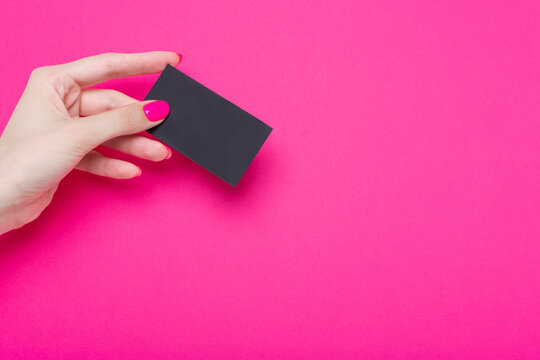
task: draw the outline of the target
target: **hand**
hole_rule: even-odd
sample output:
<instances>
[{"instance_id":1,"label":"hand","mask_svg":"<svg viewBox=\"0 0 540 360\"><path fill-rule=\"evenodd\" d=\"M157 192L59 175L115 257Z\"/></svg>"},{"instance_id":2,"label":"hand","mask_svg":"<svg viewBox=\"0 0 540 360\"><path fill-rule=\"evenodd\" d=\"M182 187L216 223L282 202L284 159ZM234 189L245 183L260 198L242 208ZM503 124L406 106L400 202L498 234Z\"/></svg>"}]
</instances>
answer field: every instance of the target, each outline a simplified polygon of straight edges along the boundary
<instances>
[{"instance_id":1,"label":"hand","mask_svg":"<svg viewBox=\"0 0 540 360\"><path fill-rule=\"evenodd\" d=\"M51 201L60 181L74 168L98 175L119 179L128 179L141 175L141 169L132 163L117 159L108 158L94 150L100 144L140 158L156 161L160 161L170 157L171 151L161 143L135 134L161 123L168 113L168 105L161 101L150 101L140 102L120 92L106 89L87 89L85 88L114 78L161 72L168 63L176 67L182 57L172 52L149 52L138 54L103 54L60 65L37 68L32 73L25 89L0 139L0 234L19 227L35 219Z\"/></svg>"}]
</instances>

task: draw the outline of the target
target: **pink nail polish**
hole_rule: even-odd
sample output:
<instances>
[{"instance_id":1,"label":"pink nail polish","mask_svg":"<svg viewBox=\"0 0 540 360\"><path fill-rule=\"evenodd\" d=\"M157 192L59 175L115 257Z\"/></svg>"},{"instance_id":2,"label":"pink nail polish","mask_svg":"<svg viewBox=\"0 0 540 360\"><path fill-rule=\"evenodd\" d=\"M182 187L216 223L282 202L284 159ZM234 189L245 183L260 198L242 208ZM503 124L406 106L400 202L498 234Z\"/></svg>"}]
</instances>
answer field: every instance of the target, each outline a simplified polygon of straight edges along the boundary
<instances>
[{"instance_id":1,"label":"pink nail polish","mask_svg":"<svg viewBox=\"0 0 540 360\"><path fill-rule=\"evenodd\" d=\"M149 121L158 121L164 119L168 115L170 110L167 102L159 100L160 101L155 101L148 103L143 106L143 110L145 114Z\"/></svg>"},{"instance_id":2,"label":"pink nail polish","mask_svg":"<svg viewBox=\"0 0 540 360\"><path fill-rule=\"evenodd\" d=\"M168 153L166 157L164 158L166 159L170 159L172 156L172 150L169 148L167 148Z\"/></svg>"}]
</instances>

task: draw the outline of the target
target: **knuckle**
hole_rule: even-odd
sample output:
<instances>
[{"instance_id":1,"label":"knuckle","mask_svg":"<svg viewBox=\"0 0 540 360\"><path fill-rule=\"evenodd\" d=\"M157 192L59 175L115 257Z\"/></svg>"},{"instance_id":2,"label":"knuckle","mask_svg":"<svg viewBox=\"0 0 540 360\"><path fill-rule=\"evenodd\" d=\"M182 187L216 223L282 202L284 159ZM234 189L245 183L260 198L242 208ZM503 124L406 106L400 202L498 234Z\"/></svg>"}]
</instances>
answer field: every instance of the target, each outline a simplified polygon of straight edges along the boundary
<instances>
[{"instance_id":1,"label":"knuckle","mask_svg":"<svg viewBox=\"0 0 540 360\"><path fill-rule=\"evenodd\" d=\"M106 105L109 110L117 108L122 106L126 104L123 102L121 97L119 93L114 90L110 90L110 92L107 97L107 101Z\"/></svg>"},{"instance_id":2,"label":"knuckle","mask_svg":"<svg viewBox=\"0 0 540 360\"><path fill-rule=\"evenodd\" d=\"M29 82L31 84L42 86L46 84L51 85L47 88L51 89L52 88L60 90L62 92L66 91L67 87L72 87L73 83L65 74L60 67L56 66L45 66L36 68L32 71L30 75Z\"/></svg>"},{"instance_id":3,"label":"knuckle","mask_svg":"<svg viewBox=\"0 0 540 360\"><path fill-rule=\"evenodd\" d=\"M102 59L105 72L106 73L108 77L113 78L117 76L118 71L115 65L114 58L115 54L113 53L105 53L100 55L99 55Z\"/></svg>"},{"instance_id":4,"label":"knuckle","mask_svg":"<svg viewBox=\"0 0 540 360\"><path fill-rule=\"evenodd\" d=\"M120 115L120 119L121 127L124 129L132 129L136 127L139 123L140 121L140 115L135 107L128 107L124 108Z\"/></svg>"},{"instance_id":5,"label":"knuckle","mask_svg":"<svg viewBox=\"0 0 540 360\"><path fill-rule=\"evenodd\" d=\"M50 66L44 66L42 67L38 67L33 70L32 71L30 77L32 79L42 79L47 77L52 73L51 68Z\"/></svg>"},{"instance_id":6,"label":"knuckle","mask_svg":"<svg viewBox=\"0 0 540 360\"><path fill-rule=\"evenodd\" d=\"M108 95L107 93L107 98L105 106L107 110L110 110L115 108L118 107L118 102L116 96L113 95L115 94L110 93Z\"/></svg>"},{"instance_id":7,"label":"knuckle","mask_svg":"<svg viewBox=\"0 0 540 360\"><path fill-rule=\"evenodd\" d=\"M106 162L102 163L101 170L102 174L107 177L112 177L112 176L116 171L115 172L117 165L116 166L115 162L109 161L104 161Z\"/></svg>"}]
</instances>

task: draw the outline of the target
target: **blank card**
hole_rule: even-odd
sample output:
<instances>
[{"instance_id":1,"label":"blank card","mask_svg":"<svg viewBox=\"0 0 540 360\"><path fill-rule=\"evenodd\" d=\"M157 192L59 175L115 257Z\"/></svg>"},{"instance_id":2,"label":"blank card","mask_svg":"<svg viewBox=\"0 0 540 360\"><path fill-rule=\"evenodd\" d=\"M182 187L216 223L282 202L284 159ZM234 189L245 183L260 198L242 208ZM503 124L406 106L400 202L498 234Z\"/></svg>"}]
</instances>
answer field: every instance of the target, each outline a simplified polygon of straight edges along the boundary
<instances>
[{"instance_id":1,"label":"blank card","mask_svg":"<svg viewBox=\"0 0 540 360\"><path fill-rule=\"evenodd\" d=\"M240 108L168 64L144 99L151 100L162 100L167 101L170 107L170 112L165 121L148 131L149 133L233 186L237 185L242 176L271 132L272 128Z\"/></svg>"}]
</instances>

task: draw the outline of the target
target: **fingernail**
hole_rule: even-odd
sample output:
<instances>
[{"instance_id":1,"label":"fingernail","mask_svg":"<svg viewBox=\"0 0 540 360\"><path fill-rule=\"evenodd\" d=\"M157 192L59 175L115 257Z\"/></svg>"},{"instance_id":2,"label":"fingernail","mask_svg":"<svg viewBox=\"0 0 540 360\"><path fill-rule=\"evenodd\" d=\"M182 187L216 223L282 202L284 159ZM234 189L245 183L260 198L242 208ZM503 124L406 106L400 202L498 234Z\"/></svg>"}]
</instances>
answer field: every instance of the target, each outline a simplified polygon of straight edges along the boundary
<instances>
[{"instance_id":1,"label":"fingernail","mask_svg":"<svg viewBox=\"0 0 540 360\"><path fill-rule=\"evenodd\" d=\"M142 173L142 169L140 167L139 170L137 174L136 173L135 177L139 177Z\"/></svg>"},{"instance_id":2,"label":"fingernail","mask_svg":"<svg viewBox=\"0 0 540 360\"><path fill-rule=\"evenodd\" d=\"M179 57L179 62L177 63L180 63L182 61L183 55L178 53L176 53Z\"/></svg>"},{"instance_id":3,"label":"fingernail","mask_svg":"<svg viewBox=\"0 0 540 360\"><path fill-rule=\"evenodd\" d=\"M172 157L172 151L171 149L167 147L168 154L167 155L165 158L166 159L168 159Z\"/></svg>"},{"instance_id":4,"label":"fingernail","mask_svg":"<svg viewBox=\"0 0 540 360\"><path fill-rule=\"evenodd\" d=\"M158 121L164 119L168 115L170 110L167 102L159 100L160 101L155 101L148 103L143 106L143 110L145 114L149 121Z\"/></svg>"}]
</instances>

